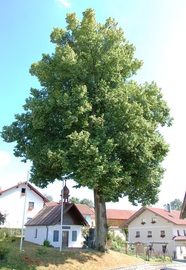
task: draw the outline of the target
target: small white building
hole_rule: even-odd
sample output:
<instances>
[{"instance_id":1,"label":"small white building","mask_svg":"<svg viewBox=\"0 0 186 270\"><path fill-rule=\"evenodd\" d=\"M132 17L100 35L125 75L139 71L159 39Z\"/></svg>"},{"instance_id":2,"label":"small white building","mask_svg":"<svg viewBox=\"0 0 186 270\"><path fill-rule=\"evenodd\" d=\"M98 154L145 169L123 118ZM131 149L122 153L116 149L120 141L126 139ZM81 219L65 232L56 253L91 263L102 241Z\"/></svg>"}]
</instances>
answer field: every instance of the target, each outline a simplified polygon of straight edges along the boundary
<instances>
[{"instance_id":1,"label":"small white building","mask_svg":"<svg viewBox=\"0 0 186 270\"><path fill-rule=\"evenodd\" d=\"M63 204L63 211L62 208L61 203L47 203L43 209L31 220L26 223L26 231L25 240L36 244L43 245L45 240L49 241L52 246L59 248L61 244L61 231L62 233L62 248L78 248L82 247L83 241L85 240L82 236L82 226L90 226L86 220L78 209L78 208L75 204L67 202ZM61 213L63 213L62 224L62 231L61 228Z\"/></svg>"},{"instance_id":2,"label":"small white building","mask_svg":"<svg viewBox=\"0 0 186 270\"><path fill-rule=\"evenodd\" d=\"M186 259L186 220L180 219L180 211L172 210L169 208L168 210L150 207L142 207L136 212L126 221L121 225L121 229L122 228L128 227L129 239L129 243L142 243L146 245L146 247L152 246L155 253L162 253L163 249L163 246L166 246L166 255L174 258L181 259Z\"/></svg>"},{"instance_id":3,"label":"small white building","mask_svg":"<svg viewBox=\"0 0 186 270\"><path fill-rule=\"evenodd\" d=\"M34 186L29 183L25 182L22 182L18 184L5 190L0 190L0 210L2 214L6 214L6 219L5 224L0 226L2 227L13 228L22 228L22 224L25 223L36 215L43 207L45 203L49 201L46 197L41 194ZM25 207L25 214L24 223L23 221L24 205Z\"/></svg>"}]
</instances>

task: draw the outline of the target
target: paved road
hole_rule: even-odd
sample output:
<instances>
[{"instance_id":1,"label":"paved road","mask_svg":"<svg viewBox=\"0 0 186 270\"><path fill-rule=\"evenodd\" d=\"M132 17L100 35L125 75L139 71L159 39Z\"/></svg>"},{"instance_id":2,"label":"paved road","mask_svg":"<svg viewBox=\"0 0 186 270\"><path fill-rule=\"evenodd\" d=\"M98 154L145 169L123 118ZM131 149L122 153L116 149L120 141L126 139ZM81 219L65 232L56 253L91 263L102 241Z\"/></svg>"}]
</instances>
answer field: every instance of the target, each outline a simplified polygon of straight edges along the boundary
<instances>
[{"instance_id":1,"label":"paved road","mask_svg":"<svg viewBox=\"0 0 186 270\"><path fill-rule=\"evenodd\" d=\"M176 265L168 267L162 268L159 269L161 270L186 270L186 265L180 265L176 264Z\"/></svg>"},{"instance_id":2,"label":"paved road","mask_svg":"<svg viewBox=\"0 0 186 270\"><path fill-rule=\"evenodd\" d=\"M171 268L173 267L169 268L160 268L160 270L186 270L186 266L177 266L175 267Z\"/></svg>"},{"instance_id":3,"label":"paved road","mask_svg":"<svg viewBox=\"0 0 186 270\"><path fill-rule=\"evenodd\" d=\"M112 269L109 270L186 270L186 261L185 263L181 262L174 262L171 264L163 265L161 265L157 266L159 265L153 266L148 264L148 263L140 265L124 267Z\"/></svg>"}]
</instances>

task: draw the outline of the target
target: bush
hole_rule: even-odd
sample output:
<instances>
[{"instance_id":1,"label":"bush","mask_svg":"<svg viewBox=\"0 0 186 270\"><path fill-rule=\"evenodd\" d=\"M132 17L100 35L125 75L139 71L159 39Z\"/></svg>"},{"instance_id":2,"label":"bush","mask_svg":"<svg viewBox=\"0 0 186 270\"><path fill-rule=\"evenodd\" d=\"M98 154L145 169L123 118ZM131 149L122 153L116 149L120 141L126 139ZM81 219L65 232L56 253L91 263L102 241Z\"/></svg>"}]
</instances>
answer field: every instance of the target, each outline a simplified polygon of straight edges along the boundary
<instances>
[{"instance_id":1,"label":"bush","mask_svg":"<svg viewBox=\"0 0 186 270\"><path fill-rule=\"evenodd\" d=\"M0 239L3 240L5 238L8 231L6 228L0 228Z\"/></svg>"},{"instance_id":2,"label":"bush","mask_svg":"<svg viewBox=\"0 0 186 270\"><path fill-rule=\"evenodd\" d=\"M124 251L126 245L126 241L125 241L118 235L113 234L115 233L109 232L107 236L108 242L106 243L109 243L109 247L110 249L115 251L122 252Z\"/></svg>"},{"instance_id":3,"label":"bush","mask_svg":"<svg viewBox=\"0 0 186 270\"><path fill-rule=\"evenodd\" d=\"M17 238L15 237L17 236L10 236L9 238L10 242L15 242Z\"/></svg>"},{"instance_id":4,"label":"bush","mask_svg":"<svg viewBox=\"0 0 186 270\"><path fill-rule=\"evenodd\" d=\"M39 248L38 247L37 252L39 255L43 255L47 254L47 253L46 249L42 248Z\"/></svg>"},{"instance_id":5,"label":"bush","mask_svg":"<svg viewBox=\"0 0 186 270\"><path fill-rule=\"evenodd\" d=\"M9 249L4 246L1 244L0 247L0 260L6 259L7 256L9 252Z\"/></svg>"},{"instance_id":6,"label":"bush","mask_svg":"<svg viewBox=\"0 0 186 270\"><path fill-rule=\"evenodd\" d=\"M20 236L21 234L21 229L17 228L0 228L0 239L5 239L6 237L6 239L10 237ZM25 233L25 230L24 231Z\"/></svg>"},{"instance_id":7,"label":"bush","mask_svg":"<svg viewBox=\"0 0 186 270\"><path fill-rule=\"evenodd\" d=\"M43 245L46 247L53 247L48 240L44 240Z\"/></svg>"}]
</instances>

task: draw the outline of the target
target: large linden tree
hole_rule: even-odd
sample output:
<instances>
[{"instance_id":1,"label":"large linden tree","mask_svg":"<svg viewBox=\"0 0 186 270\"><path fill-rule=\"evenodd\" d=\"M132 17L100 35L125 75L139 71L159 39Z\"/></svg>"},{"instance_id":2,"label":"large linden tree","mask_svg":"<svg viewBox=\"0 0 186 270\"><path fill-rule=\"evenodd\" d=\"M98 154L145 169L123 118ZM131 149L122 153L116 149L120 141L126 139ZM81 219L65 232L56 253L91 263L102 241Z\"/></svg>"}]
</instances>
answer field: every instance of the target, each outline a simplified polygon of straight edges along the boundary
<instances>
[{"instance_id":1,"label":"large linden tree","mask_svg":"<svg viewBox=\"0 0 186 270\"><path fill-rule=\"evenodd\" d=\"M24 107L24 113L15 115L15 121L9 126L4 127L1 135L6 142L17 142L14 150L16 157L22 157L23 161L32 160L31 181L39 187L45 187L57 179L61 180L64 176L75 180L78 187L88 187L94 191L95 216L95 248L99 250L105 250L107 232L106 209L106 202L115 201L124 196L128 196L130 203L153 204L157 202L159 189L164 171L161 164L168 151L168 146L160 132L160 126L170 126L172 121L169 109L163 98L161 91L154 82L140 85L135 82L132 77L142 65L141 61L137 60L134 56L135 47L125 39L123 30L119 28L115 20L110 18L103 24L97 23L93 9L87 9L83 14L82 22L78 20L75 13L67 14L66 21L66 29L56 28L51 34L51 42L56 44L53 55L43 54L41 60L31 65L30 71L31 75L36 76L40 83L40 89L32 89Z\"/></svg>"}]
</instances>

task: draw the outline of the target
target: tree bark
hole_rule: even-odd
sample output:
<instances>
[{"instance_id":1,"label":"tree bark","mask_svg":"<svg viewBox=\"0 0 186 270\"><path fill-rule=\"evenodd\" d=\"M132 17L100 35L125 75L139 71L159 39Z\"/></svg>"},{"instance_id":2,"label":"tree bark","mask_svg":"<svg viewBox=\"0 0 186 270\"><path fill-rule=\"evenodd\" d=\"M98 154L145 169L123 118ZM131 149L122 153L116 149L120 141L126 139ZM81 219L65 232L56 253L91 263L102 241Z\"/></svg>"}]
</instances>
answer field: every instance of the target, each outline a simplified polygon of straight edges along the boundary
<instances>
[{"instance_id":1,"label":"tree bark","mask_svg":"<svg viewBox=\"0 0 186 270\"><path fill-rule=\"evenodd\" d=\"M103 196L100 195L98 190L95 189L94 191L94 195L95 213L95 249L96 249L103 252L106 250L106 241L108 229L107 223L106 212L106 204L104 199Z\"/></svg>"}]
</instances>

